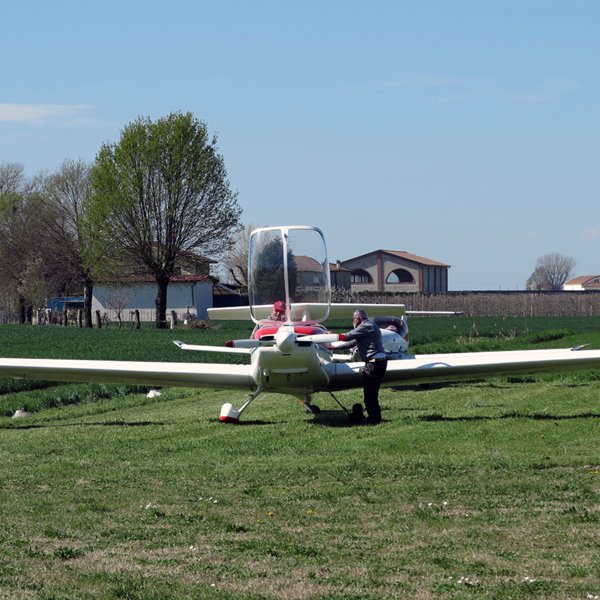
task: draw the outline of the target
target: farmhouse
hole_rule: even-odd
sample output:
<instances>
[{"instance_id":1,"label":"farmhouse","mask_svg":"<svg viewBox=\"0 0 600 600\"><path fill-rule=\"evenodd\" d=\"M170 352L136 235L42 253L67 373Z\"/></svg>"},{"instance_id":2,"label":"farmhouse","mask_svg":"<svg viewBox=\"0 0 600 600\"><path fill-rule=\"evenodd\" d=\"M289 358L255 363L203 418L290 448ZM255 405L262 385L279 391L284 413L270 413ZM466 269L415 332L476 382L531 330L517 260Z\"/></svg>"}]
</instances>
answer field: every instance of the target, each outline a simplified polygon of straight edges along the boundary
<instances>
[{"instance_id":1,"label":"farmhouse","mask_svg":"<svg viewBox=\"0 0 600 600\"><path fill-rule=\"evenodd\" d=\"M444 293L448 291L448 273L449 265L404 251L388 250L379 249L351 259L340 261L339 265L351 271L351 287L354 292L372 291L379 292L403 292Z\"/></svg>"},{"instance_id":2,"label":"farmhouse","mask_svg":"<svg viewBox=\"0 0 600 600\"><path fill-rule=\"evenodd\" d=\"M350 290L352 282L352 270L342 266L340 260L335 263L330 263L330 275L332 288Z\"/></svg>"},{"instance_id":3,"label":"farmhouse","mask_svg":"<svg viewBox=\"0 0 600 600\"><path fill-rule=\"evenodd\" d=\"M295 257L297 269L299 288L305 290L314 288L315 286L319 287L322 283L322 277L323 269L316 259L303 255L299 255ZM336 263L329 263L331 288L351 289L351 269L346 268L341 266L340 261Z\"/></svg>"},{"instance_id":4,"label":"farmhouse","mask_svg":"<svg viewBox=\"0 0 600 600\"><path fill-rule=\"evenodd\" d=\"M564 283L562 287L563 291L577 291L596 290L600 290L600 275L586 275L573 278Z\"/></svg>"}]
</instances>

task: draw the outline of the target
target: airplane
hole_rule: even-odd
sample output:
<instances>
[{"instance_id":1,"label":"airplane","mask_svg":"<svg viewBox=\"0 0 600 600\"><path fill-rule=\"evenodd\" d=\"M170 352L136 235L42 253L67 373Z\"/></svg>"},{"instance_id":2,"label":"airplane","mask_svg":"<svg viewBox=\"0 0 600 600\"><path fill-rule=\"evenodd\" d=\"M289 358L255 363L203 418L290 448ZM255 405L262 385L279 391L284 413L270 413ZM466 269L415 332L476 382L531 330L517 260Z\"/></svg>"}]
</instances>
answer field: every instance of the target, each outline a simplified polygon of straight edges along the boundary
<instances>
[{"instance_id":1,"label":"airplane","mask_svg":"<svg viewBox=\"0 0 600 600\"><path fill-rule=\"evenodd\" d=\"M230 341L223 346L195 345L179 341L173 342L182 350L238 354L247 356L247 364L197 363L10 358L0 358L0 377L79 382L124 383L166 387L171 386L247 390L250 396L238 410L231 402L223 405L219 418L223 423L239 423L241 415L260 394L273 392L297 397L311 414L321 412L311 401L315 394L326 392L332 395L336 391L361 388L364 363L336 350L345 335L328 331L323 324L328 319L350 319L356 309L366 310L371 317L380 319L385 346L389 360L382 386L432 382L446 382L490 376L563 370L600 370L600 350L585 349L581 346L563 349L409 355L406 316L411 313L401 304L332 303L329 266L324 235L319 228L311 226L280 226L255 229L250 236L249 261L249 306L209 309L209 319L251 319L256 326L250 338ZM392 324L398 330L386 329Z\"/></svg>"}]
</instances>

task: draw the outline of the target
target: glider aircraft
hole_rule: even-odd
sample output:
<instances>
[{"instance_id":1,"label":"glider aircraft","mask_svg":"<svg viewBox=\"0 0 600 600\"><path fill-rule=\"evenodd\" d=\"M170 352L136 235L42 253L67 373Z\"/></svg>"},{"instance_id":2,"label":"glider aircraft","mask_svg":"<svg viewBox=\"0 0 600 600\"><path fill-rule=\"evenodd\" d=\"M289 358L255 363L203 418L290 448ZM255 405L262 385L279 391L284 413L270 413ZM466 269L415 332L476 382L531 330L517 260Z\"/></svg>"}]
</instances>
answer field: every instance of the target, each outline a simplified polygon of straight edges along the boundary
<instances>
[{"instance_id":1,"label":"glider aircraft","mask_svg":"<svg viewBox=\"0 0 600 600\"><path fill-rule=\"evenodd\" d=\"M232 403L223 404L220 416L222 422L238 423L242 413L261 393L274 392L290 395L301 400L308 412L318 413L320 409L311 402L314 394L362 387L362 362L335 348L345 340L343 334L329 332L323 324L328 319L350 319L355 310L363 309L379 321L389 361L382 386L429 382L447 382L478 377L562 370L600 369L600 350L586 350L581 347L563 349L408 355L408 330L406 316L412 313L399 304L331 304L331 286L325 239L320 229L308 226L281 226L255 229L250 236L249 261L249 306L209 309L209 318L235 320L250 318L256 326L250 338L230 341L224 346L194 345L179 341L173 342L182 350L247 355L247 364L155 362L0 358L0 377L82 382L145 384L153 386L207 387L221 389L247 390L250 396L238 410Z\"/></svg>"}]
</instances>

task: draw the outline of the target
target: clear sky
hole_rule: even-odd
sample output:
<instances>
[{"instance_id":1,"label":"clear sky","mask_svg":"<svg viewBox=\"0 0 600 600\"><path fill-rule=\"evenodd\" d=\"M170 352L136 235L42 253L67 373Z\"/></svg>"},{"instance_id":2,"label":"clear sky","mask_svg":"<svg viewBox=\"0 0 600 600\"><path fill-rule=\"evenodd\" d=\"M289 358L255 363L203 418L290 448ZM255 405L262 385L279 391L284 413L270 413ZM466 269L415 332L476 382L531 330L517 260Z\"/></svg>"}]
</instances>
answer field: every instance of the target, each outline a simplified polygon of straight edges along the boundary
<instances>
[{"instance_id":1,"label":"clear sky","mask_svg":"<svg viewBox=\"0 0 600 600\"><path fill-rule=\"evenodd\" d=\"M93 160L102 142L117 142L123 127L140 116L160 117L176 111L191 112L217 134L232 188L238 191L245 225L318 225L326 234L330 260L343 260L377 249L404 250L450 264L449 289L523 289L538 257L556 252L576 259L575 275L600 274L600 1L332 1L100 1L0 1L0 162L22 162L28 175L57 169L66 158Z\"/></svg>"}]
</instances>

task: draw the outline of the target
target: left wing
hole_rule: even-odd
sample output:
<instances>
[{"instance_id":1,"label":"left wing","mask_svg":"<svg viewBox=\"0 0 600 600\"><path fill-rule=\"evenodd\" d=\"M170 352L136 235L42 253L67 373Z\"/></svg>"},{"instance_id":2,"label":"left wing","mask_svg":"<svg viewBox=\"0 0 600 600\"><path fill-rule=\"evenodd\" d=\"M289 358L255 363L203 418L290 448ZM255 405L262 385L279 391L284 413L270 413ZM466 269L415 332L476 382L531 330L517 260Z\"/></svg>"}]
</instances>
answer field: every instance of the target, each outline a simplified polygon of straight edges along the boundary
<instances>
[{"instance_id":1,"label":"left wing","mask_svg":"<svg viewBox=\"0 0 600 600\"><path fill-rule=\"evenodd\" d=\"M1 358L0 363L0 377L42 380L77 382L120 383L159 386L237 388L253 390L255 386L250 365L183 363L116 361L81 360L29 359L17 359Z\"/></svg>"},{"instance_id":2,"label":"left wing","mask_svg":"<svg viewBox=\"0 0 600 600\"><path fill-rule=\"evenodd\" d=\"M402 359L388 361L387 369L382 385L393 385L426 382L449 382L480 377L498 376L519 373L533 373L574 370L600 370L600 350L582 350L578 347L569 349L509 351L416 355L407 355ZM362 362L329 364L331 390L349 389L362 385Z\"/></svg>"}]
</instances>

